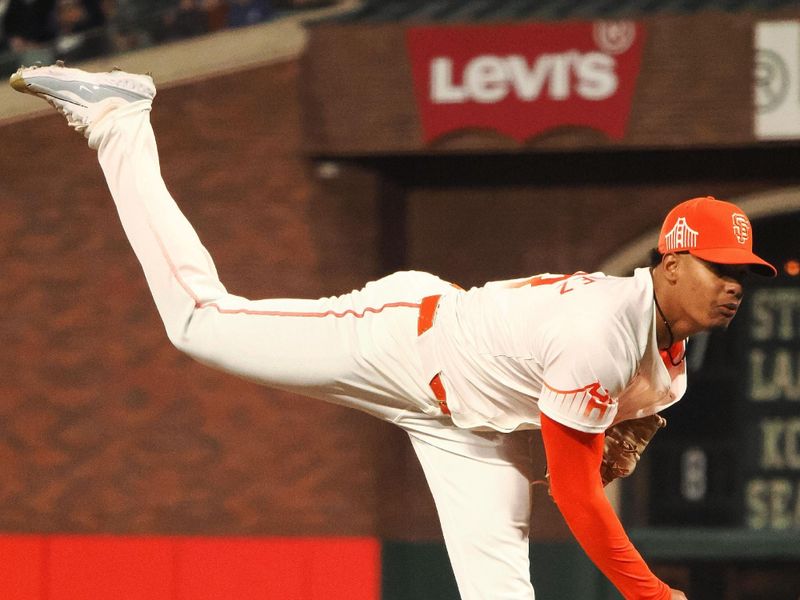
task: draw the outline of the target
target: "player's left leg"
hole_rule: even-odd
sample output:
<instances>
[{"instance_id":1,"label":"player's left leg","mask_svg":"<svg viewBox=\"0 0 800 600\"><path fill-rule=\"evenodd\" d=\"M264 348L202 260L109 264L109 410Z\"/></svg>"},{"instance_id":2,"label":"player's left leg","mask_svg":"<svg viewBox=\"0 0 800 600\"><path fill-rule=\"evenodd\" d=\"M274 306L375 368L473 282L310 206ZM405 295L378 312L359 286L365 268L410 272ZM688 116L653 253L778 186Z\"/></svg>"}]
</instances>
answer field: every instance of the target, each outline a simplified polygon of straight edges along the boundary
<instances>
[{"instance_id":1,"label":"player's left leg","mask_svg":"<svg viewBox=\"0 0 800 600\"><path fill-rule=\"evenodd\" d=\"M90 126L98 122L111 111L122 106L133 104L141 110L148 110L156 92L152 78L148 75L126 73L119 70L97 73L92 73L64 66L63 62L59 61L55 65L45 66L22 67L10 77L9 83L15 90L42 98L67 118L68 125L88 138Z\"/></svg>"},{"instance_id":2,"label":"player's left leg","mask_svg":"<svg viewBox=\"0 0 800 600\"><path fill-rule=\"evenodd\" d=\"M95 149L126 234L139 261L168 336L177 348L204 363L266 385L354 407L391 421L402 410L415 408L423 412L440 412L417 350L419 308L424 297L454 290L447 282L427 273L398 273L368 284L362 289L335 297L312 299L275 299L251 300L229 293L219 279L213 260L171 195L161 175L157 146L149 115L155 88L149 76L121 72L91 73L58 65L19 70L10 80L15 89L41 97L65 114L70 125L83 132Z\"/></svg>"},{"instance_id":3,"label":"player's left leg","mask_svg":"<svg viewBox=\"0 0 800 600\"><path fill-rule=\"evenodd\" d=\"M439 421L423 417L412 416L397 423L408 432L435 500L449 557L453 568L462 600L533 600L534 594L530 579L529 550L529 528L531 512L531 489L532 467L529 432L501 433L480 433L454 428L444 420Z\"/></svg>"}]
</instances>

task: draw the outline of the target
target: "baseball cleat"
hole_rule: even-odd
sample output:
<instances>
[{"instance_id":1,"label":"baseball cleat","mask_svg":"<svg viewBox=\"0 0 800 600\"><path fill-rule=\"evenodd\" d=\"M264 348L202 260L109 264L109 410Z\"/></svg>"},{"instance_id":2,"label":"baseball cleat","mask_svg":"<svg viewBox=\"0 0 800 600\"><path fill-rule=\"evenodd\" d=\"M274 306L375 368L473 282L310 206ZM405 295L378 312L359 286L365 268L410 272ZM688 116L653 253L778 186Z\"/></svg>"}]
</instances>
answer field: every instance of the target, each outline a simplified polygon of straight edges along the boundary
<instances>
[{"instance_id":1,"label":"baseball cleat","mask_svg":"<svg viewBox=\"0 0 800 600\"><path fill-rule=\"evenodd\" d=\"M142 100L152 100L156 93L155 85L149 75L132 74L116 69L109 72L91 73L78 69L65 67L61 60L55 64L48 66L20 67L10 78L9 83L15 90L37 96L45 100L66 117L69 125L79 132L84 132L96 117L106 114L109 106L113 107Z\"/></svg>"}]
</instances>

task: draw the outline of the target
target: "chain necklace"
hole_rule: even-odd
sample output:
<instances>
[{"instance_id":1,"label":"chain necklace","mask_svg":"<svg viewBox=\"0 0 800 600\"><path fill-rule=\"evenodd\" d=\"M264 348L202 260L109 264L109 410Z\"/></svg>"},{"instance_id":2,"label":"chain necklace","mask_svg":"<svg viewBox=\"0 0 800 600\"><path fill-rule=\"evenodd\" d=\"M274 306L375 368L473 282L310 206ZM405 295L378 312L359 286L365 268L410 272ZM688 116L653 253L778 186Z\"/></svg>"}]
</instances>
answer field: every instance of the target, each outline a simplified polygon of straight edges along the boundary
<instances>
[{"instance_id":1,"label":"chain necklace","mask_svg":"<svg viewBox=\"0 0 800 600\"><path fill-rule=\"evenodd\" d=\"M669 337L668 348L666 349L666 353L669 358L670 362L673 366L679 366L685 357L685 352L678 358L677 363L671 352L675 343L674 336L671 327L660 306L654 290L653 295L656 308L666 328Z\"/></svg>"}]
</instances>

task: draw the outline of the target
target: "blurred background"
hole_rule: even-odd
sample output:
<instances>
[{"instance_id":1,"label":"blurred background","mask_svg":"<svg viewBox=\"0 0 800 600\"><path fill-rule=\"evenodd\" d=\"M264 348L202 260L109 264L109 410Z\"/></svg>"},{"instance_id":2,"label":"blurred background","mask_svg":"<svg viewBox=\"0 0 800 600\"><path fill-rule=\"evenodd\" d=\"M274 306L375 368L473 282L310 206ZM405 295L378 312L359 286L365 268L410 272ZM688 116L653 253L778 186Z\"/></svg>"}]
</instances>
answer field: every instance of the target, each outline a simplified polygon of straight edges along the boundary
<instances>
[{"instance_id":1,"label":"blurred background","mask_svg":"<svg viewBox=\"0 0 800 600\"><path fill-rule=\"evenodd\" d=\"M345 292L397 269L423 269L465 286L543 272L603 271L621 276L646 263L665 213L680 200L707 194L737 202L753 219L756 251L780 269L776 280L752 281L743 309L729 330L695 338L689 345L690 392L665 413L667 421L632 477L608 490L635 543L657 574L695 600L797 600L800 596L800 99L800 5L783 0L480 0L315 2L260 0L0 0L0 69L7 77L20 65L61 59L90 68L151 72L159 88L152 115L165 181L214 258L229 291L249 297L314 297ZM361 414L235 380L191 361L169 345L136 261L124 237L92 150L41 102L0 88L0 340L0 597L29 600L104 599L252 599L444 600L458 598L431 498L404 433ZM531 569L538 600L601 600L620 598L577 548L544 488L535 487ZM530 436L540 473L545 469L540 438Z\"/></svg>"}]
</instances>

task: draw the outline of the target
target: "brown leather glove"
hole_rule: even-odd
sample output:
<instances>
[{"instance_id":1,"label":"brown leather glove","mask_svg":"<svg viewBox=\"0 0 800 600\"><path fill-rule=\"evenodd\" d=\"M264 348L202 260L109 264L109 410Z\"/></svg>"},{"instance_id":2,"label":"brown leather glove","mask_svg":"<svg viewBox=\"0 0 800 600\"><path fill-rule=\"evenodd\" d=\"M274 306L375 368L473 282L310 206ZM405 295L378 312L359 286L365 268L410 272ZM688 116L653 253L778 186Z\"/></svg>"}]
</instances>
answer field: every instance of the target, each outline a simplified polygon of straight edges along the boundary
<instances>
[{"instance_id":1,"label":"brown leather glove","mask_svg":"<svg viewBox=\"0 0 800 600\"><path fill-rule=\"evenodd\" d=\"M643 452L651 439L659 429L666 426L666 420L657 414L649 416L620 422L607 429L605 433L604 454L600 469L603 486L607 485L616 478L629 476L634 470Z\"/></svg>"}]
</instances>

